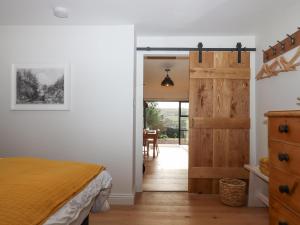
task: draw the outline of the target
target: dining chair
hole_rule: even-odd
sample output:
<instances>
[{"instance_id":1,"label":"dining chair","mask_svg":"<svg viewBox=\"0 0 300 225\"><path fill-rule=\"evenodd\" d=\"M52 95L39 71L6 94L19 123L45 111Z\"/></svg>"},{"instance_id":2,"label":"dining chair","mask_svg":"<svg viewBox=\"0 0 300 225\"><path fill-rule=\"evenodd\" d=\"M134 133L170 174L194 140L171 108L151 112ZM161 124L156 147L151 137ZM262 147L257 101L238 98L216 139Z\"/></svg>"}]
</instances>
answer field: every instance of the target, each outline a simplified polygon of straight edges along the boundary
<instances>
[{"instance_id":1,"label":"dining chair","mask_svg":"<svg viewBox=\"0 0 300 225\"><path fill-rule=\"evenodd\" d=\"M150 151L146 148L148 148L147 141L147 132L144 128L143 133L143 153L144 157L146 154L149 155L148 151Z\"/></svg>"},{"instance_id":2,"label":"dining chair","mask_svg":"<svg viewBox=\"0 0 300 225\"><path fill-rule=\"evenodd\" d=\"M153 158L155 158L158 154L158 133L155 129L155 131L147 131L144 135L144 142L147 148L147 156L149 157L150 144L152 144L153 150Z\"/></svg>"}]
</instances>

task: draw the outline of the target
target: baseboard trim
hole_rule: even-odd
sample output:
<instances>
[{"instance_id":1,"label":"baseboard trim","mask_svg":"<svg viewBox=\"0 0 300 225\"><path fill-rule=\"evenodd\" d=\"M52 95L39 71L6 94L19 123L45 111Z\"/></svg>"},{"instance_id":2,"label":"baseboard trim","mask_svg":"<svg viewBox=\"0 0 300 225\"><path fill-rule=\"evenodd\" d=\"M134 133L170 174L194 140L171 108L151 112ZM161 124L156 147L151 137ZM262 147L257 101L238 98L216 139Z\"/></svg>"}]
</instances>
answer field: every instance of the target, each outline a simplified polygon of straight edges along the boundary
<instances>
[{"instance_id":1,"label":"baseboard trim","mask_svg":"<svg viewBox=\"0 0 300 225\"><path fill-rule=\"evenodd\" d=\"M109 203L112 205L134 205L135 195L133 194L119 194L115 193L117 194L112 193L109 198Z\"/></svg>"}]
</instances>

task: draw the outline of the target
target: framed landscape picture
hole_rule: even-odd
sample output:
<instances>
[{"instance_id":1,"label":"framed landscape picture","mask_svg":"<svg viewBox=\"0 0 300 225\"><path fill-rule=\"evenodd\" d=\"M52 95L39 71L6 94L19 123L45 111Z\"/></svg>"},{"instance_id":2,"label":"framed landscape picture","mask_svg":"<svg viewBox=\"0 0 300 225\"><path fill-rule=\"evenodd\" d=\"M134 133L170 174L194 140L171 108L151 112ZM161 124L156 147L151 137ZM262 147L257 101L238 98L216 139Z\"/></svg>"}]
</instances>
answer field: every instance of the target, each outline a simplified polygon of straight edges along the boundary
<instances>
[{"instance_id":1,"label":"framed landscape picture","mask_svg":"<svg viewBox=\"0 0 300 225\"><path fill-rule=\"evenodd\" d=\"M26 64L22 65L18 64L14 64L12 67L12 82L11 105L12 110L70 110L70 82L69 65L32 65Z\"/></svg>"}]
</instances>

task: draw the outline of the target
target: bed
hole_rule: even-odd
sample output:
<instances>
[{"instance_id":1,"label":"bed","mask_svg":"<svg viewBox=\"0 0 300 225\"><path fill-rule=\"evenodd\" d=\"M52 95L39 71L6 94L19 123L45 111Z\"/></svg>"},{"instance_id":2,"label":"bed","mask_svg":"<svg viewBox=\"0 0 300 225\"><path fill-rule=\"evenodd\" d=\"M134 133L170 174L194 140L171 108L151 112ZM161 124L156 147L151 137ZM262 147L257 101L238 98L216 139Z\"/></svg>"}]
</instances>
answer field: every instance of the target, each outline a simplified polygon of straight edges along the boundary
<instances>
[{"instance_id":1,"label":"bed","mask_svg":"<svg viewBox=\"0 0 300 225\"><path fill-rule=\"evenodd\" d=\"M105 168L98 165L77 163L61 161L55 161L31 158L12 158L13 164L8 164L10 158L0 160L0 225L23 224L63 225L88 225L89 212L102 212L109 209L108 199L112 185L112 178ZM39 209L36 203L41 204L41 208L45 206L45 210L39 210L45 215L37 213L38 220L33 216ZM48 200L42 199L40 193L49 193ZM11 179L11 174L20 174L18 178ZM45 177L51 177L52 183L48 182ZM73 180L69 187L68 180ZM73 166L66 170L66 166ZM61 173L65 173L63 180ZM82 187L76 186L78 182ZM4 192L10 192L7 196ZM61 200L61 196L67 199ZM29 200L28 206L25 203ZM34 190L36 184L38 188ZM60 198L60 202L55 200ZM23 163L25 166L19 165ZM43 201L46 203L39 203ZM42 212L48 210L49 212ZM78 167L84 167L84 169ZM23 198L23 192L25 193Z\"/></svg>"},{"instance_id":2,"label":"bed","mask_svg":"<svg viewBox=\"0 0 300 225\"><path fill-rule=\"evenodd\" d=\"M58 225L62 224L79 225L88 225L88 216L90 212L97 213L106 211L110 208L107 200L109 196L112 184L112 179L107 171L102 171L98 176L89 183L87 187L69 201L54 214L48 218L44 225Z\"/></svg>"}]
</instances>

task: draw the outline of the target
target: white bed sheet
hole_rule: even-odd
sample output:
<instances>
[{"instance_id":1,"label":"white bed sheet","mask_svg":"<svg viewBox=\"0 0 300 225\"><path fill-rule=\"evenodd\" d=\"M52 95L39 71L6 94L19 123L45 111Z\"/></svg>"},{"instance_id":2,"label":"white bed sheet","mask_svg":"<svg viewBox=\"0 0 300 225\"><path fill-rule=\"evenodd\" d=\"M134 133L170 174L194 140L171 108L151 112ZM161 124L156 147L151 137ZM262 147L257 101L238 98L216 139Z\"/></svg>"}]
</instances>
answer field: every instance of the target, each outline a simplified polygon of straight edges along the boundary
<instances>
[{"instance_id":1,"label":"white bed sheet","mask_svg":"<svg viewBox=\"0 0 300 225\"><path fill-rule=\"evenodd\" d=\"M103 171L95 178L79 193L69 201L54 214L48 218L44 225L68 225L73 223L79 217L80 213L90 205L93 200L92 212L101 212L109 210L109 204L107 200L109 196L111 190L112 182L112 178L107 171Z\"/></svg>"}]
</instances>

